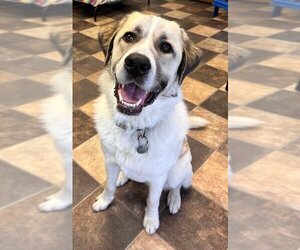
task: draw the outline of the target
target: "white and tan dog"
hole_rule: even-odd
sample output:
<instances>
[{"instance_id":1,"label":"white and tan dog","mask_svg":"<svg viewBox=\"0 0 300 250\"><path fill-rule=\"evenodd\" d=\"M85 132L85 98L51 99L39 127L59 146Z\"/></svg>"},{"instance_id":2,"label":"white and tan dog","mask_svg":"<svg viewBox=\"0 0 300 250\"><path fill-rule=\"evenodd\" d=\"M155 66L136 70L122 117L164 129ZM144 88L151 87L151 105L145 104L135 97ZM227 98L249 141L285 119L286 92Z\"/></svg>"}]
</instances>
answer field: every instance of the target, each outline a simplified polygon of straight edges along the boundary
<instances>
[{"instance_id":1,"label":"white and tan dog","mask_svg":"<svg viewBox=\"0 0 300 250\"><path fill-rule=\"evenodd\" d=\"M189 117L182 97L181 84L184 78L199 65L202 53L190 40L184 30L175 23L162 18L138 13L132 13L114 27L99 35L99 40L106 57L106 68L100 79L102 95L96 105L96 126L101 139L102 148L105 158L107 179L104 191L97 197L97 201L92 205L94 212L106 209L113 201L116 187L124 184L130 179L147 184L149 188L149 195L143 224L147 233L152 234L159 228L159 202L162 190L169 189L168 199L169 213L176 214L180 208L181 204L180 188L191 186L192 177L191 154L186 139L188 129L204 126L208 123L204 119L197 117Z\"/></svg>"}]
</instances>

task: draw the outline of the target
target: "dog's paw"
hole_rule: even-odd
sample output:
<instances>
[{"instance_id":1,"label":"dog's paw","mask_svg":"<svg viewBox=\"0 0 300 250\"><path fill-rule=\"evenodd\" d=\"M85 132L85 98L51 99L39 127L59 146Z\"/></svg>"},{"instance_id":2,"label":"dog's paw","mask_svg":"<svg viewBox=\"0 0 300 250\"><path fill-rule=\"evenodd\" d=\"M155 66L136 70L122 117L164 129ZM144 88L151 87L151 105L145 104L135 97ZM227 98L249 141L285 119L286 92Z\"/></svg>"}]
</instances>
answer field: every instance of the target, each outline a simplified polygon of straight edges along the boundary
<instances>
[{"instance_id":1,"label":"dog's paw","mask_svg":"<svg viewBox=\"0 0 300 250\"><path fill-rule=\"evenodd\" d=\"M154 219L155 218L150 218L145 215L144 219L143 224L144 227L146 232L151 235L152 234L154 234L159 227L159 225L160 223L158 218Z\"/></svg>"},{"instance_id":2,"label":"dog's paw","mask_svg":"<svg viewBox=\"0 0 300 250\"><path fill-rule=\"evenodd\" d=\"M39 203L38 209L42 212L50 212L62 210L67 208L72 205L72 199L66 198L57 198L56 196L52 196L52 198L47 198L48 200L40 204Z\"/></svg>"},{"instance_id":3,"label":"dog's paw","mask_svg":"<svg viewBox=\"0 0 300 250\"><path fill-rule=\"evenodd\" d=\"M170 190L168 196L167 203L169 207L169 212L172 214L176 214L179 210L181 206L181 199L180 192L178 192L174 190Z\"/></svg>"},{"instance_id":4,"label":"dog's paw","mask_svg":"<svg viewBox=\"0 0 300 250\"><path fill-rule=\"evenodd\" d=\"M107 198L103 193L101 194L96 198L96 202L93 203L92 208L94 212L98 212L106 209L111 203L113 199L114 198Z\"/></svg>"},{"instance_id":5,"label":"dog's paw","mask_svg":"<svg viewBox=\"0 0 300 250\"><path fill-rule=\"evenodd\" d=\"M117 180L116 186L119 187L120 187L127 183L129 179L128 176L127 178L123 172L120 172L119 176Z\"/></svg>"}]
</instances>

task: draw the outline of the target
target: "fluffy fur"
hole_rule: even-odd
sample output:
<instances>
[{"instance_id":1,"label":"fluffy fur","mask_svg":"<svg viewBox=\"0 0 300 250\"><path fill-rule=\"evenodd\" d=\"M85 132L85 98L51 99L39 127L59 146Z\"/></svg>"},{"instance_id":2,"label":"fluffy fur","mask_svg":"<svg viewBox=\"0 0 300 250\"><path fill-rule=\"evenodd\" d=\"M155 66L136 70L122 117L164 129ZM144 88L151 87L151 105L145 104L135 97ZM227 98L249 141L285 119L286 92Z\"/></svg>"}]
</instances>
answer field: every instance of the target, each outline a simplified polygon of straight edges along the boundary
<instances>
[{"instance_id":1,"label":"fluffy fur","mask_svg":"<svg viewBox=\"0 0 300 250\"><path fill-rule=\"evenodd\" d=\"M168 201L169 211L173 214L177 213L181 206L180 188L190 186L192 179L191 153L188 148L183 152L187 132L190 127L196 128L204 126L208 123L200 118L189 118L182 96L180 85L184 77L194 69L200 62L201 51L196 49L185 33L176 23L167 21L161 18L135 13L122 20L117 29L100 36L100 43L106 52L107 67L100 79L102 94L95 106L96 110L95 120L97 130L100 136L102 148L105 158L107 179L104 191L100 194L92 207L95 212L106 209L113 200L116 186L124 185L129 179L148 184L149 192L143 225L147 233L152 234L159 228L159 217L158 208L162 189L169 189ZM128 77L123 69L124 57L137 51L149 57L152 67L147 77L139 81L144 81L143 87L149 91L159 84L159 79L167 80L167 85L152 104L144 107L138 115L128 115L121 112L117 109L117 101L114 95L114 89L116 85L116 77L120 82L125 81ZM173 39L174 55L161 55L153 46L155 39L160 36L159 31L164 31L164 35ZM149 142L149 150L143 154L137 154L138 141L137 136L137 129L147 128L146 136ZM122 40L123 33L136 29L133 27L140 27L142 36L136 44L125 44ZM120 128L117 124L126 124L127 129ZM188 50L184 52L187 47L192 49L190 54ZM111 41L102 41L105 37Z\"/></svg>"},{"instance_id":2,"label":"fluffy fur","mask_svg":"<svg viewBox=\"0 0 300 250\"><path fill-rule=\"evenodd\" d=\"M53 91L53 97L43 102L41 108L42 112L41 119L47 132L50 134L55 144L56 148L60 154L62 159L62 165L64 169L64 182L59 192L47 197L45 201L39 205L39 210L43 212L48 212L60 210L67 208L72 204L72 81L71 60L72 50L71 52L72 45L70 45L70 38L67 45L62 46L63 42L60 42L61 35L57 34L51 36L51 40L54 45L61 53L64 59L63 62L64 67L60 71L60 72L53 76L50 81Z\"/></svg>"}]
</instances>

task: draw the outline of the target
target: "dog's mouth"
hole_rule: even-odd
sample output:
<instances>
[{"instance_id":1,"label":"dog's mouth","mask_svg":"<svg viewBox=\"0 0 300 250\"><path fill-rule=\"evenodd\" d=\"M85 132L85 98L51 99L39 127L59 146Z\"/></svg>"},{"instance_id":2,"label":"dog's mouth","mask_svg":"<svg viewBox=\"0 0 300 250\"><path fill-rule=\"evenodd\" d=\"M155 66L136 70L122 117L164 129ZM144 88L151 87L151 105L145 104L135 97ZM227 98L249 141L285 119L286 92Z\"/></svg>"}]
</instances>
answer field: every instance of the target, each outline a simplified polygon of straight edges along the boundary
<instances>
[{"instance_id":1,"label":"dog's mouth","mask_svg":"<svg viewBox=\"0 0 300 250\"><path fill-rule=\"evenodd\" d=\"M155 100L158 95L161 91L162 90L160 86L152 91L147 91L141 88L140 86L133 82L123 85L116 81L115 92L115 96L117 100L117 108L120 112L125 114L128 115L138 115L142 110L145 107L152 104Z\"/></svg>"}]
</instances>

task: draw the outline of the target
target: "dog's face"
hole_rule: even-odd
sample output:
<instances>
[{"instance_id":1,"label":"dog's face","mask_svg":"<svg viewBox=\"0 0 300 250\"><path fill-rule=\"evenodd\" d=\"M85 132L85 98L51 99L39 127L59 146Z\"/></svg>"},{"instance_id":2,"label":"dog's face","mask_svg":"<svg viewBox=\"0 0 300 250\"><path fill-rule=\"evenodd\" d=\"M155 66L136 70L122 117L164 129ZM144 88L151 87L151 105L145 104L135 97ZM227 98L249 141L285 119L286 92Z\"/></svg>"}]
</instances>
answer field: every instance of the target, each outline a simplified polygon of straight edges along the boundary
<instances>
[{"instance_id":1,"label":"dog's face","mask_svg":"<svg viewBox=\"0 0 300 250\"><path fill-rule=\"evenodd\" d=\"M115 95L117 99L117 108L119 112L129 115L138 115L146 106L151 105L162 92L172 84L180 85L184 77L197 67L201 59L201 52L189 39L184 31L175 23L158 17L137 13L133 13L124 19L117 25L108 30L104 33L99 33L99 40L106 57L106 64L115 80Z\"/></svg>"}]
</instances>

